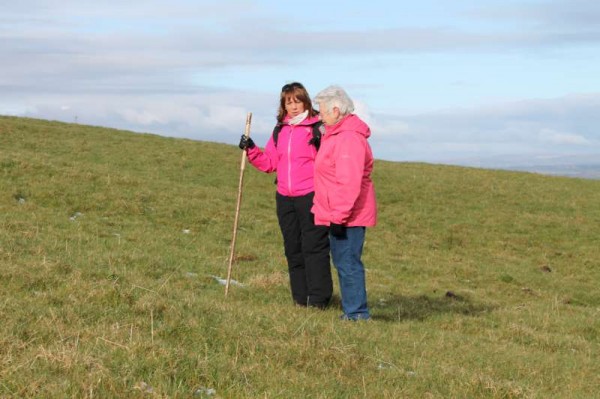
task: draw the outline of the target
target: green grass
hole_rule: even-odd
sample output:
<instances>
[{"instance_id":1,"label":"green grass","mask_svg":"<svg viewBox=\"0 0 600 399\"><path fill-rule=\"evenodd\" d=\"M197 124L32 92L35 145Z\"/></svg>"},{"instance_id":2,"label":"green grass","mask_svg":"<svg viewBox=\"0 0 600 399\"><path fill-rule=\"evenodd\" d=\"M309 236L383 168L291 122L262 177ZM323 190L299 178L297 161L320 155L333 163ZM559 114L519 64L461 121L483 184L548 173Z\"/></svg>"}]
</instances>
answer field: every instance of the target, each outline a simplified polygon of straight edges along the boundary
<instances>
[{"instance_id":1,"label":"green grass","mask_svg":"<svg viewBox=\"0 0 600 399\"><path fill-rule=\"evenodd\" d=\"M364 256L372 321L356 323L339 321L339 297L325 312L295 308L290 298L281 239L274 210L274 178L247 167L233 274L245 287L232 286L229 297L211 275L225 277L234 219L241 154L235 146L168 138L87 126L0 116L0 398L42 397L73 398L152 397L210 397L204 389L214 389L217 398L585 398L598 397L600 366L600 181L543 176L534 174L410 163L376 162L374 175L379 207L379 226L368 230Z\"/></svg>"}]
</instances>

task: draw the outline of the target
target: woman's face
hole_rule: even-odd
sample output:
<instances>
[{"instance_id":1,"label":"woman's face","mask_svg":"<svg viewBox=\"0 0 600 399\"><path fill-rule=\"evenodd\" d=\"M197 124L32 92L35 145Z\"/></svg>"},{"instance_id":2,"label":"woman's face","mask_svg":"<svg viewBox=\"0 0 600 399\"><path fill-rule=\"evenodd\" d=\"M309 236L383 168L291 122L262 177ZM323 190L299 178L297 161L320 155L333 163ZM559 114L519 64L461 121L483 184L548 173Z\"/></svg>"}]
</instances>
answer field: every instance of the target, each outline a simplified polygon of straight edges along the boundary
<instances>
[{"instance_id":1,"label":"woman's face","mask_svg":"<svg viewBox=\"0 0 600 399\"><path fill-rule=\"evenodd\" d=\"M285 108L287 115L288 115L293 118L294 117L300 114L305 111L305 109L304 104L300 101L294 96L290 95L285 97Z\"/></svg>"},{"instance_id":2,"label":"woman's face","mask_svg":"<svg viewBox=\"0 0 600 399\"><path fill-rule=\"evenodd\" d=\"M339 109L336 106L331 109L327 109L324 103L319 102L319 106L320 116L325 125L334 125L338 122L340 115Z\"/></svg>"}]
</instances>

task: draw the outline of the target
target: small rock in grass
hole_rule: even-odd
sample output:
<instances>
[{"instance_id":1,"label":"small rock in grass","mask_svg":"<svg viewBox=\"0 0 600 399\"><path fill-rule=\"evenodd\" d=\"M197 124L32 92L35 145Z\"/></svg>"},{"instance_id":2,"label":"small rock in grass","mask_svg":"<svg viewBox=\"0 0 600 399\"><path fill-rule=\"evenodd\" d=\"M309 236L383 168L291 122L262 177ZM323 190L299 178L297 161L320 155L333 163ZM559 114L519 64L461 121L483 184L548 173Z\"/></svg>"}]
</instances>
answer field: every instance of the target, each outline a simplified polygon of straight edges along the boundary
<instances>
[{"instance_id":1,"label":"small rock in grass","mask_svg":"<svg viewBox=\"0 0 600 399\"><path fill-rule=\"evenodd\" d=\"M194 391L194 396L201 397L210 397L215 395L216 394L216 390L212 388L200 387Z\"/></svg>"},{"instance_id":2,"label":"small rock in grass","mask_svg":"<svg viewBox=\"0 0 600 399\"><path fill-rule=\"evenodd\" d=\"M144 393L151 394L154 392L152 386L148 385L146 382L142 381L134 386L134 389L138 390Z\"/></svg>"},{"instance_id":3,"label":"small rock in grass","mask_svg":"<svg viewBox=\"0 0 600 399\"><path fill-rule=\"evenodd\" d=\"M212 278L220 284L222 285L226 285L226 279L221 278L217 276L211 275ZM242 287L245 285L235 280L231 279L230 281L230 285L233 285Z\"/></svg>"}]
</instances>

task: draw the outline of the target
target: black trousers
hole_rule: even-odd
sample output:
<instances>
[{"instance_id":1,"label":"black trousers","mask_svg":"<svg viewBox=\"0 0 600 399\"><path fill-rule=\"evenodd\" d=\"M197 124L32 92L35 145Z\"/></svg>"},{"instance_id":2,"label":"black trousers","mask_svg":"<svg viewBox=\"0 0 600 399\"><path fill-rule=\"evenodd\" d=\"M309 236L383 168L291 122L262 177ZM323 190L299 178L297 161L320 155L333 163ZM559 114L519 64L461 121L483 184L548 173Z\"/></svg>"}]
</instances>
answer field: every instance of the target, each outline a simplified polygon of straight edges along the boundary
<instances>
[{"instance_id":1,"label":"black trousers","mask_svg":"<svg viewBox=\"0 0 600 399\"><path fill-rule=\"evenodd\" d=\"M331 299L333 288L330 265L328 228L324 226L315 226L314 221L314 215L310 212L313 202L314 193L298 197L289 197L276 193L277 214L284 242L285 254L288 264L292 296L295 303L305 306L326 307Z\"/></svg>"}]
</instances>

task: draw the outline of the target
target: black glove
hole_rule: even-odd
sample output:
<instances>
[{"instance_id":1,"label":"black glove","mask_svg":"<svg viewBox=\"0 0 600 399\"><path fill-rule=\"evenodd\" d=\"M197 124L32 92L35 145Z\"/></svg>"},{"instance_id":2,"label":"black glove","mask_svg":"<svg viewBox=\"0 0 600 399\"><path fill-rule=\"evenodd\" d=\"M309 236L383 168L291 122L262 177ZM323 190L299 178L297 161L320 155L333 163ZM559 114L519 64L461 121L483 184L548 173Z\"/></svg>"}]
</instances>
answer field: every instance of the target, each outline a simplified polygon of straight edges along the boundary
<instances>
[{"instance_id":1,"label":"black glove","mask_svg":"<svg viewBox=\"0 0 600 399\"><path fill-rule=\"evenodd\" d=\"M332 235L338 238L342 238L346 237L346 226L339 224L331 223L330 226L330 231Z\"/></svg>"},{"instance_id":2,"label":"black glove","mask_svg":"<svg viewBox=\"0 0 600 399\"><path fill-rule=\"evenodd\" d=\"M247 135L242 135L239 144L239 148L243 150L246 149L250 149L256 146L251 138L246 136Z\"/></svg>"}]
</instances>

